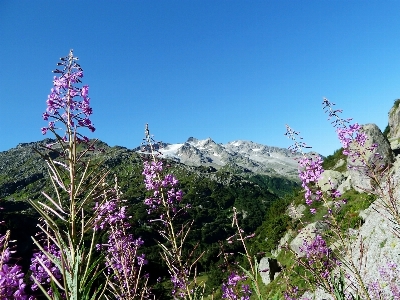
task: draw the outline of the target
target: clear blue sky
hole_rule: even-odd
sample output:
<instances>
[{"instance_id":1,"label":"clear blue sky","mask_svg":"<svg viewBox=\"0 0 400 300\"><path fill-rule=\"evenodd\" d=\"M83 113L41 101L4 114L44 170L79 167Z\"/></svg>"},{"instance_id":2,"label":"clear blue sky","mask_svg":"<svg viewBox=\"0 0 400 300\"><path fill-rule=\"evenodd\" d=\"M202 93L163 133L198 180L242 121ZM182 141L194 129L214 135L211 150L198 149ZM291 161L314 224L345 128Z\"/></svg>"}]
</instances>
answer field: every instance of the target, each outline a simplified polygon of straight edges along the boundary
<instances>
[{"instance_id":1,"label":"clear blue sky","mask_svg":"<svg viewBox=\"0 0 400 300\"><path fill-rule=\"evenodd\" d=\"M327 156L340 147L334 132L322 110L321 99L325 96L344 110L344 117L352 117L359 123L376 123L383 131L388 121L388 112L395 99L400 97L400 1L297 1L221 1L217 0L153 1L12 1L0 0L0 152L14 147L19 143L43 139L40 128L47 124L41 118L52 83L52 72L60 56L66 56L72 47L84 70L84 83L90 86L89 94L94 111L93 119L97 131L88 137L97 137L112 146L119 145L132 148L141 143L146 122L157 139L172 143L184 142L190 135L202 139L209 137L222 144L239 138L272 146L287 147L291 142L284 136L286 123L298 130L315 151Z\"/></svg>"}]
</instances>

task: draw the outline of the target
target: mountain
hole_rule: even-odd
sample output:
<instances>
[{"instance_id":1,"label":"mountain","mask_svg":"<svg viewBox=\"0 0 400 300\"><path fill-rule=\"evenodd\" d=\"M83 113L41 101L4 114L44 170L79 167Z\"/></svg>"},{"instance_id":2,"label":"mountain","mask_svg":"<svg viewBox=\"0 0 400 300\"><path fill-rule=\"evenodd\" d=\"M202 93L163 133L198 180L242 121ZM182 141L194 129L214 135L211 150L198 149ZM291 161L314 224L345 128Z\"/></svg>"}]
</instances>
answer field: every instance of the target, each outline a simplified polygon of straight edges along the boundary
<instances>
[{"instance_id":1,"label":"mountain","mask_svg":"<svg viewBox=\"0 0 400 300\"><path fill-rule=\"evenodd\" d=\"M250 141L237 140L224 144L218 144L210 138L202 140L191 137L185 143L177 144L159 144L157 150L162 153L164 159L169 159L179 164L187 169L191 167L209 167L207 176L216 178L213 170L225 171L231 174L245 175L246 178L258 176L256 181L259 185L262 180L265 186L270 186L271 177L276 182L272 185L279 186L281 181L290 182L298 182L297 163L297 156L287 149L258 144ZM40 149L44 145L54 143L53 139L45 139L37 142L19 143L16 147L6 151L0 152L0 197L21 199L28 197L36 199L45 185L47 174L46 165L34 149ZM96 141L95 148L103 150L100 152L88 153L91 158L103 160L105 166L111 168L126 163L134 156L136 163L141 161L138 155L142 152L142 148L129 149L119 146L111 147L101 141ZM54 159L59 154L55 151L48 154ZM259 176L264 177L261 181ZM290 189L294 186L290 184L290 188Z\"/></svg>"},{"instance_id":2,"label":"mountain","mask_svg":"<svg viewBox=\"0 0 400 300\"><path fill-rule=\"evenodd\" d=\"M293 180L298 180L298 155L294 154L288 149L263 145L250 141L238 140L229 142L225 144L217 143L210 138L202 140L191 137L186 142L175 144L166 144L165 147L159 149L165 158L170 158L186 165L197 166L201 165L214 167L218 169L225 168L238 171L240 173L252 173L289 178Z\"/></svg>"},{"instance_id":3,"label":"mountain","mask_svg":"<svg viewBox=\"0 0 400 300\"><path fill-rule=\"evenodd\" d=\"M191 246L199 243L198 250L206 252L199 262L199 270L209 271L218 263L219 241L224 240L235 233L235 229L231 226L232 209L234 205L238 210L242 228L247 233L253 232L261 225L270 206L284 193L299 185L289 179L258 174L250 170L269 170L254 158L259 154L276 158L278 150L267 154L269 148L249 142L233 142L229 145L220 145L209 139L203 141L192 138L182 145L161 145L164 158L168 160L168 172L175 174L184 193L183 203L189 204L192 208L182 220L194 220L188 242ZM31 238L37 231L36 227L38 215L25 200L43 201L42 191L51 194L53 189L45 163L35 149L40 150L43 145L55 143L50 138L42 141L18 144L15 148L0 152L0 194L1 204L0 219L6 223L0 230L11 229L11 239L17 240L17 256L22 257L21 264L25 271L28 267L33 249ZM87 158L94 162L102 162L102 166L110 171L107 182L114 182L114 173L118 178L118 182L127 205L134 236L141 236L146 244L145 253L151 262L148 267L150 273L167 274L160 259L158 246L154 240L157 234L146 222L149 217L143 201L146 196L142 173L143 167L143 157L138 150L117 146L112 147L98 140L94 146L101 151L87 152ZM59 152L52 151L47 154L57 160ZM216 163L219 154L221 159ZM55 144L52 149L58 149ZM229 163L223 165L224 160ZM259 161L264 160L258 156ZM219 274L220 270L214 270Z\"/></svg>"}]
</instances>

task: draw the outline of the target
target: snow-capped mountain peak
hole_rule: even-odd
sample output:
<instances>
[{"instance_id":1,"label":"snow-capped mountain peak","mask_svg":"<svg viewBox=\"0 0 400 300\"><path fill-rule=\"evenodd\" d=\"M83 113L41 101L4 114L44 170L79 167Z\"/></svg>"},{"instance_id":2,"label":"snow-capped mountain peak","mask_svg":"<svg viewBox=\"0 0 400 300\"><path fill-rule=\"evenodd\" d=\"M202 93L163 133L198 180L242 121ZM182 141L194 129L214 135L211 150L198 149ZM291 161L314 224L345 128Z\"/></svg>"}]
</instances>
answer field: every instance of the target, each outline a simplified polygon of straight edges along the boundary
<instances>
[{"instance_id":1,"label":"snow-capped mountain peak","mask_svg":"<svg viewBox=\"0 0 400 300\"><path fill-rule=\"evenodd\" d=\"M170 144L160 150L164 157L173 159L188 165L209 165L218 168L228 165L247 171L258 173L282 176L297 179L297 158L290 150L282 148L263 145L250 141L238 140L222 144L218 144L210 138L200 140L191 136L185 143Z\"/></svg>"}]
</instances>

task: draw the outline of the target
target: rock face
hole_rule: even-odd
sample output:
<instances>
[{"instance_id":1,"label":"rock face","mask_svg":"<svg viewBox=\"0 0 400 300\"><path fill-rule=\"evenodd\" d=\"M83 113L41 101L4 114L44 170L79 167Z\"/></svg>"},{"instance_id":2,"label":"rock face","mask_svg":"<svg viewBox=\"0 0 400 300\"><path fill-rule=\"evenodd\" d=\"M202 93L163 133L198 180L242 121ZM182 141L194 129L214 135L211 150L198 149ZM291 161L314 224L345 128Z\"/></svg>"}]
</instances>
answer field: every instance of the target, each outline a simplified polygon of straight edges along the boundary
<instances>
[{"instance_id":1,"label":"rock face","mask_svg":"<svg viewBox=\"0 0 400 300\"><path fill-rule=\"evenodd\" d=\"M294 220L298 220L302 218L303 214L303 213L306 209L306 206L302 204L300 204L296 206L292 204L291 203L288 207L286 213L287 211L288 216Z\"/></svg>"},{"instance_id":2,"label":"rock face","mask_svg":"<svg viewBox=\"0 0 400 300\"><path fill-rule=\"evenodd\" d=\"M388 137L389 139L400 138L400 108L399 104L400 100L399 99L395 101L395 103L391 109L388 114L389 118L388 123L390 130Z\"/></svg>"},{"instance_id":3,"label":"rock face","mask_svg":"<svg viewBox=\"0 0 400 300\"><path fill-rule=\"evenodd\" d=\"M277 257L282 249L282 248L286 247L286 246L288 242L294 235L293 229L292 231L290 228L280 240L278 245L276 249L271 251L271 253L273 257ZM305 206L304 207L305 209Z\"/></svg>"},{"instance_id":4,"label":"rock face","mask_svg":"<svg viewBox=\"0 0 400 300\"><path fill-rule=\"evenodd\" d=\"M276 276L283 270L276 259L267 257L263 257L260 261L259 266L259 270L260 276L264 284L268 284L272 281L273 281Z\"/></svg>"},{"instance_id":5,"label":"rock face","mask_svg":"<svg viewBox=\"0 0 400 300\"><path fill-rule=\"evenodd\" d=\"M357 266L361 266L360 273L363 280L366 285L372 284L378 280L378 287L379 285L382 299L392 299L389 285L400 286L400 279L393 273L394 277L389 282L382 277L382 270L388 270L388 263L400 266L400 244L398 234L399 229L392 223L390 215L384 207L384 202L388 199L377 199L369 208L359 213L365 222L359 229L349 245L347 261L351 261ZM314 292L306 292L301 299L333 299L332 297L319 288ZM399 188L394 192L398 197L400 193ZM357 287L349 291L355 294ZM400 201L397 198L397 206ZM360 249L364 249L361 253Z\"/></svg>"},{"instance_id":6,"label":"rock face","mask_svg":"<svg viewBox=\"0 0 400 300\"><path fill-rule=\"evenodd\" d=\"M387 210L383 208L388 199L378 199L366 210L359 215L366 221L360 229L356 240L353 244L352 260L356 263L363 262L361 271L362 277L368 284L380 278L380 269L386 267L388 263L394 263L400 266L400 244L399 237L395 235L399 233L396 225L390 221L391 217ZM355 251L360 247L361 243L366 250L362 258L360 251ZM395 278L398 287L400 283L400 278ZM396 190L397 198L400 191ZM399 205L399 200L397 199L397 205ZM383 290L388 290L388 286Z\"/></svg>"},{"instance_id":7,"label":"rock face","mask_svg":"<svg viewBox=\"0 0 400 300\"><path fill-rule=\"evenodd\" d=\"M379 153L383 159L378 162L383 165L392 164L394 161L393 153L389 143L376 124L367 124L362 126L362 131L366 134L368 138L362 150L364 150L370 147L374 144L377 144L378 146L374 154L367 150L365 152L364 159L370 166L376 159L375 153ZM354 162L352 157L347 157L347 165L352 166L349 170L349 175L351 178L351 184L354 189L360 192L368 192L371 188L371 182L369 177L365 173L366 169L363 167L363 163L358 160Z\"/></svg>"},{"instance_id":8,"label":"rock face","mask_svg":"<svg viewBox=\"0 0 400 300\"><path fill-rule=\"evenodd\" d=\"M304 253L299 248L303 247L304 241L310 242L311 241L319 234L328 229L327 225L323 222L321 221L317 221L308 225L301 230L298 235L294 238L290 244L290 248L300 257L304 257Z\"/></svg>"},{"instance_id":9,"label":"rock face","mask_svg":"<svg viewBox=\"0 0 400 300\"><path fill-rule=\"evenodd\" d=\"M333 189L337 189L340 185L345 179L345 177L341 172L330 170L325 170L322 174L322 176L318 182L318 184L322 191L325 192L333 188Z\"/></svg>"}]
</instances>

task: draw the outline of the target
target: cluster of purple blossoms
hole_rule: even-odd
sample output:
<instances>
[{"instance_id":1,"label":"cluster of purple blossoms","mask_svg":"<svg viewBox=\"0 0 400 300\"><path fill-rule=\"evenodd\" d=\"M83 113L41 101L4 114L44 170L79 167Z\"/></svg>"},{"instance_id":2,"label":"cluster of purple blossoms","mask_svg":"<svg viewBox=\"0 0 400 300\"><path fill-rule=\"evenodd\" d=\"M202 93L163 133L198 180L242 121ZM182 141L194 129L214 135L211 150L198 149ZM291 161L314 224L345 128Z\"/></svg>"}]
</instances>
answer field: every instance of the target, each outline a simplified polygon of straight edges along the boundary
<instances>
[{"instance_id":1,"label":"cluster of purple blossoms","mask_svg":"<svg viewBox=\"0 0 400 300\"><path fill-rule=\"evenodd\" d=\"M130 228L130 224L127 222L126 207L121 205L118 190L110 190L109 193L117 195L113 198L101 204L95 203L96 216L97 215L94 226L94 230L107 230L108 234L108 240L106 244L96 244L97 250L103 250L106 254L106 265L108 274L113 276L114 281L116 281L119 289L118 295L116 295L118 299L131 299L134 292L136 298L138 292L139 294L138 285L142 266L148 263L144 254L139 254L139 248L145 243L140 237L136 239L132 235L125 232ZM150 291L145 288L145 296L150 296ZM147 274L143 277L148 278Z\"/></svg>"},{"instance_id":2,"label":"cluster of purple blossoms","mask_svg":"<svg viewBox=\"0 0 400 300\"><path fill-rule=\"evenodd\" d=\"M62 274L58 267L50 260L48 256L41 251L33 254L33 258L31 260L30 271L31 269L31 280L34 281L33 278L42 286L47 289L47 291L51 296L52 292L50 285L51 278L48 272L50 271L52 275L60 282L62 281ZM43 248L47 253L56 258L61 259L61 253L57 246L56 247L53 243L48 246L44 246ZM38 285L35 281L31 287L32 291L35 291L39 289Z\"/></svg>"},{"instance_id":3,"label":"cluster of purple blossoms","mask_svg":"<svg viewBox=\"0 0 400 300\"><path fill-rule=\"evenodd\" d=\"M133 234L127 234L121 230L115 230L109 236L108 243L101 245L101 248L106 248L107 256L107 260L106 265L108 268L109 273L114 272L118 272L120 277L123 273L123 276L127 279L136 274L137 270L136 270L137 266L145 266L148 262L145 258L145 254L138 254L138 250L145 242L140 238L134 239ZM131 267L136 264L138 265L132 268ZM114 276L115 279L119 276Z\"/></svg>"},{"instance_id":4,"label":"cluster of purple blossoms","mask_svg":"<svg viewBox=\"0 0 400 300\"><path fill-rule=\"evenodd\" d=\"M127 219L126 210L126 206L120 206L118 199L112 199L107 201L106 201L100 205L97 201L95 204L96 215L94 227L95 230L101 229L102 230L108 226L112 226Z\"/></svg>"},{"instance_id":5,"label":"cluster of purple blossoms","mask_svg":"<svg viewBox=\"0 0 400 300\"><path fill-rule=\"evenodd\" d=\"M88 91L89 87L85 85L81 87L76 86L76 84L80 83L83 76L83 70L77 62L78 58L74 57L72 50L71 50L68 56L60 59L62 60L57 65L63 67L62 71L58 69L52 72L62 74L58 77L54 75L53 86L47 100L47 108L45 113L43 113L43 119L47 121L50 119L48 126L41 129L43 134L46 134L48 130L55 130L56 123L60 122L70 129L81 127L87 127L92 133L95 129L89 117L92 113L92 109L90 106L90 99L88 96ZM88 138L79 134L74 130L77 135L77 141L88 141ZM66 140L70 133L66 132L63 139Z\"/></svg>"},{"instance_id":6,"label":"cluster of purple blossoms","mask_svg":"<svg viewBox=\"0 0 400 300\"><path fill-rule=\"evenodd\" d=\"M9 249L7 248L4 252L3 259L1 263L0 262L1 267L0 272L0 299L8 299L23 300L27 299L25 292L25 284L23 280L24 274L20 266L13 264L9 264Z\"/></svg>"},{"instance_id":7,"label":"cluster of purple blossoms","mask_svg":"<svg viewBox=\"0 0 400 300\"><path fill-rule=\"evenodd\" d=\"M240 284L240 282L244 282L247 278L245 275L241 276L236 272L231 272L231 273L228 278L227 282L222 284L222 299L237 300L249 300L251 295L251 291L249 285L245 284Z\"/></svg>"},{"instance_id":8,"label":"cluster of purple blossoms","mask_svg":"<svg viewBox=\"0 0 400 300\"><path fill-rule=\"evenodd\" d=\"M24 274L21 267L17 265L10 262L13 251L8 247L9 238L9 234L7 233L4 235L0 235L0 299L6 299L23 300L27 299L25 292L25 288L26 286L23 280Z\"/></svg>"},{"instance_id":9,"label":"cluster of purple blossoms","mask_svg":"<svg viewBox=\"0 0 400 300\"><path fill-rule=\"evenodd\" d=\"M302 139L298 132L294 131L290 126L286 125L287 130L285 134L294 142L289 148L293 153L297 153L303 155L299 160L299 177L302 182L302 186L305 190L305 200L307 205L311 205L315 201L319 201L322 199L323 195L322 191L318 185L318 182L321 177L324 170L322 166L322 158L318 155L307 156L304 152L304 149L312 147L307 146L304 142L298 141L298 139ZM310 211L313 215L316 213L316 209L311 207Z\"/></svg>"},{"instance_id":10,"label":"cluster of purple blossoms","mask_svg":"<svg viewBox=\"0 0 400 300\"><path fill-rule=\"evenodd\" d=\"M284 299L287 300L295 300L299 299L299 288L296 286L289 286L284 293Z\"/></svg>"},{"instance_id":11,"label":"cluster of purple blossoms","mask_svg":"<svg viewBox=\"0 0 400 300\"><path fill-rule=\"evenodd\" d=\"M387 299L400 300L400 272L397 264L393 262L389 262L385 267L380 268L379 272L380 274L380 280L376 280L369 284L368 289L369 293L375 298L372 299Z\"/></svg>"},{"instance_id":12,"label":"cluster of purple blossoms","mask_svg":"<svg viewBox=\"0 0 400 300\"><path fill-rule=\"evenodd\" d=\"M340 260L336 259L331 249L327 245L325 240L318 234L311 242L304 241L303 245L299 250L305 254L307 261L307 267L315 273L316 273L323 278L327 279L329 277L330 273L336 266L340 265Z\"/></svg>"},{"instance_id":13,"label":"cluster of purple blossoms","mask_svg":"<svg viewBox=\"0 0 400 300\"><path fill-rule=\"evenodd\" d=\"M305 197L307 205L311 205L314 200L318 201L322 199L322 191L317 187L317 183L321 176L324 171L322 167L322 160L320 156L315 156L311 158L303 156L299 161L299 176L302 182L302 186L305 190ZM316 189L313 193L312 187L316 187Z\"/></svg>"},{"instance_id":14,"label":"cluster of purple blossoms","mask_svg":"<svg viewBox=\"0 0 400 300\"><path fill-rule=\"evenodd\" d=\"M149 214L153 212L158 210L163 203L163 189L167 189L166 192L165 204L175 215L178 211L178 208L183 196L183 191L176 188L179 182L174 175L168 174L161 178L160 174L163 169L163 164L161 161L153 162L155 161L150 162L144 161L144 169L142 173L145 176L144 181L146 189L153 192L153 196L145 199L144 203L149 207L147 211ZM160 218L162 221L164 218L164 213L161 213Z\"/></svg>"},{"instance_id":15,"label":"cluster of purple blossoms","mask_svg":"<svg viewBox=\"0 0 400 300\"><path fill-rule=\"evenodd\" d=\"M339 139L343 147L343 154L347 156L353 157L354 160L360 157L361 154L359 150L351 147L354 142L359 146L364 146L368 138L366 134L361 131L362 127L357 123L353 124L349 124L352 119L342 119L339 115L343 111L338 109L337 110L333 109L334 103L330 102L328 99L324 98L323 103L323 108L328 114L328 119L335 118L332 122L333 126L336 127L336 132ZM376 149L377 145L375 144L368 150L372 151Z\"/></svg>"},{"instance_id":16,"label":"cluster of purple blossoms","mask_svg":"<svg viewBox=\"0 0 400 300\"><path fill-rule=\"evenodd\" d=\"M25 292L25 284L23 280L24 276L21 270L21 267L17 265L10 265L3 261L2 267L0 271L0 299L9 299L22 300L27 299Z\"/></svg>"},{"instance_id":17,"label":"cluster of purple blossoms","mask_svg":"<svg viewBox=\"0 0 400 300\"><path fill-rule=\"evenodd\" d=\"M169 272L171 276L171 281L173 285L173 288L171 293L174 298L181 297L179 298L185 299L185 295L187 295L183 292L186 290L187 286L187 279L188 275L186 269L184 272L187 274L180 274L178 273L183 273L176 270L176 275L172 274L171 270Z\"/></svg>"}]
</instances>

